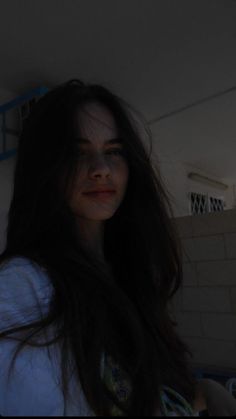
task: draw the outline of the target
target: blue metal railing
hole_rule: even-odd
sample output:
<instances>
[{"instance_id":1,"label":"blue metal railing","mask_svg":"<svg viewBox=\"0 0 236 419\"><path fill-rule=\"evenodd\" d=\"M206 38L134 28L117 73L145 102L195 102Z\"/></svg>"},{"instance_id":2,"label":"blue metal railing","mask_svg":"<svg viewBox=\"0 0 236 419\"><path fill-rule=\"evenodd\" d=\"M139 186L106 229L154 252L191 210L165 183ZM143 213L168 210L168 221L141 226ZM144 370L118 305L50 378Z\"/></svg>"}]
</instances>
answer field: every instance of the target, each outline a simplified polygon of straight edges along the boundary
<instances>
[{"instance_id":1,"label":"blue metal railing","mask_svg":"<svg viewBox=\"0 0 236 419\"><path fill-rule=\"evenodd\" d=\"M0 161L7 159L15 155L17 151L17 147L10 150L6 150L7 144L7 133L10 133L14 135L18 136L18 133L13 130L6 128L6 113L13 109L15 109L35 98L38 98L48 92L50 90L46 87L39 87L31 90L25 94L21 95L10 101L9 101L2 105L0 105L0 115L2 115L2 125L1 129L2 135L2 150L3 150L0 154Z\"/></svg>"}]
</instances>

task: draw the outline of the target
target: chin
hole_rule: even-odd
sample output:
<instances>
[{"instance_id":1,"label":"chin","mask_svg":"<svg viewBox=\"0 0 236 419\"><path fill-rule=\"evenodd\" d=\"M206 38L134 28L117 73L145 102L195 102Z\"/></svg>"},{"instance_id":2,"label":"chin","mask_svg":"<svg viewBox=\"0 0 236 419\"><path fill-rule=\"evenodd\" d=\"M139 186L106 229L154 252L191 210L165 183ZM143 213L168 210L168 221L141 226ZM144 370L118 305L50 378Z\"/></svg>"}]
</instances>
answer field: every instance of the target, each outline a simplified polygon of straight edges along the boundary
<instances>
[{"instance_id":1,"label":"chin","mask_svg":"<svg viewBox=\"0 0 236 419\"><path fill-rule=\"evenodd\" d=\"M99 208L94 208L87 211L84 211L84 216L89 219L98 220L103 220L111 218L116 212L118 208L117 207L109 208L105 209L104 207L103 209L98 207Z\"/></svg>"},{"instance_id":2,"label":"chin","mask_svg":"<svg viewBox=\"0 0 236 419\"><path fill-rule=\"evenodd\" d=\"M104 221L109 219L113 217L115 213L114 211L113 213L107 214L99 214L97 213L93 215L87 215L86 218L94 221Z\"/></svg>"}]
</instances>

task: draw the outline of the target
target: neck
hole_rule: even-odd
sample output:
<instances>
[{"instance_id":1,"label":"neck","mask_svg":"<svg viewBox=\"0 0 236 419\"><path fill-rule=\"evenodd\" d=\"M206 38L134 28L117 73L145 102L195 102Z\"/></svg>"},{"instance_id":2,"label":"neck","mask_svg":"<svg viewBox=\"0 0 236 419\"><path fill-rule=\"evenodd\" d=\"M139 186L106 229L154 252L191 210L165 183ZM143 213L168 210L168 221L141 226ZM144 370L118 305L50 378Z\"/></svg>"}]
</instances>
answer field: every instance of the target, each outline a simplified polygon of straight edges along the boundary
<instances>
[{"instance_id":1,"label":"neck","mask_svg":"<svg viewBox=\"0 0 236 419\"><path fill-rule=\"evenodd\" d=\"M85 248L93 254L95 258L99 259L103 262L105 262L104 253L104 222L95 220L80 219L78 222L79 235L81 242Z\"/></svg>"}]
</instances>

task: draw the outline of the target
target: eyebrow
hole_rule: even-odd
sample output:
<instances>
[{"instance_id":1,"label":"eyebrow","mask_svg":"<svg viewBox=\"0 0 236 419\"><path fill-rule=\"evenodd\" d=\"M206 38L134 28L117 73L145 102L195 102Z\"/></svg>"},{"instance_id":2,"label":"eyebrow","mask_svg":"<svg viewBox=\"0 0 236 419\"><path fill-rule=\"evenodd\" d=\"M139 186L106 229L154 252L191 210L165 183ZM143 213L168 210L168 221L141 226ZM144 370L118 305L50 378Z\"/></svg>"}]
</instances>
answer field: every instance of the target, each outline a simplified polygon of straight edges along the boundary
<instances>
[{"instance_id":1,"label":"eyebrow","mask_svg":"<svg viewBox=\"0 0 236 419\"><path fill-rule=\"evenodd\" d=\"M105 141L105 144L123 144L123 140L120 138L111 138L113 139L109 139ZM84 138L77 137L76 140L79 144L91 144L93 143L89 140Z\"/></svg>"}]
</instances>

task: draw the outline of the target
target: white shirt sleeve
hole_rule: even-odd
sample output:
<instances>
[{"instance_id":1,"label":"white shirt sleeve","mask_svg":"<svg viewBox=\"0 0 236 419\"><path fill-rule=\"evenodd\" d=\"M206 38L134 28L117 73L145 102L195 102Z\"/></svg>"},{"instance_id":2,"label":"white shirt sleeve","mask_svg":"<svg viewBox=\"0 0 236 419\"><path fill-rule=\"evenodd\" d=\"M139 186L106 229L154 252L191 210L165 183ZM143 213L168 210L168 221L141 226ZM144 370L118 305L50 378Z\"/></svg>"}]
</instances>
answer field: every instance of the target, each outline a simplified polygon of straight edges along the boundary
<instances>
[{"instance_id":1,"label":"white shirt sleeve","mask_svg":"<svg viewBox=\"0 0 236 419\"><path fill-rule=\"evenodd\" d=\"M63 396L60 386L60 356L58 344L51 347L49 356L47 347L26 347L17 355L15 366L8 380L8 374L12 357L19 343L15 341L0 338L0 415L7 416L95 416L90 410L80 387L75 379L70 382L72 397L69 401L69 405L65 407ZM27 324L32 321L39 320L45 315L49 307L49 303L52 293L52 286L46 273L37 265L25 258L14 258L0 268L0 331L19 325Z\"/></svg>"}]
</instances>

